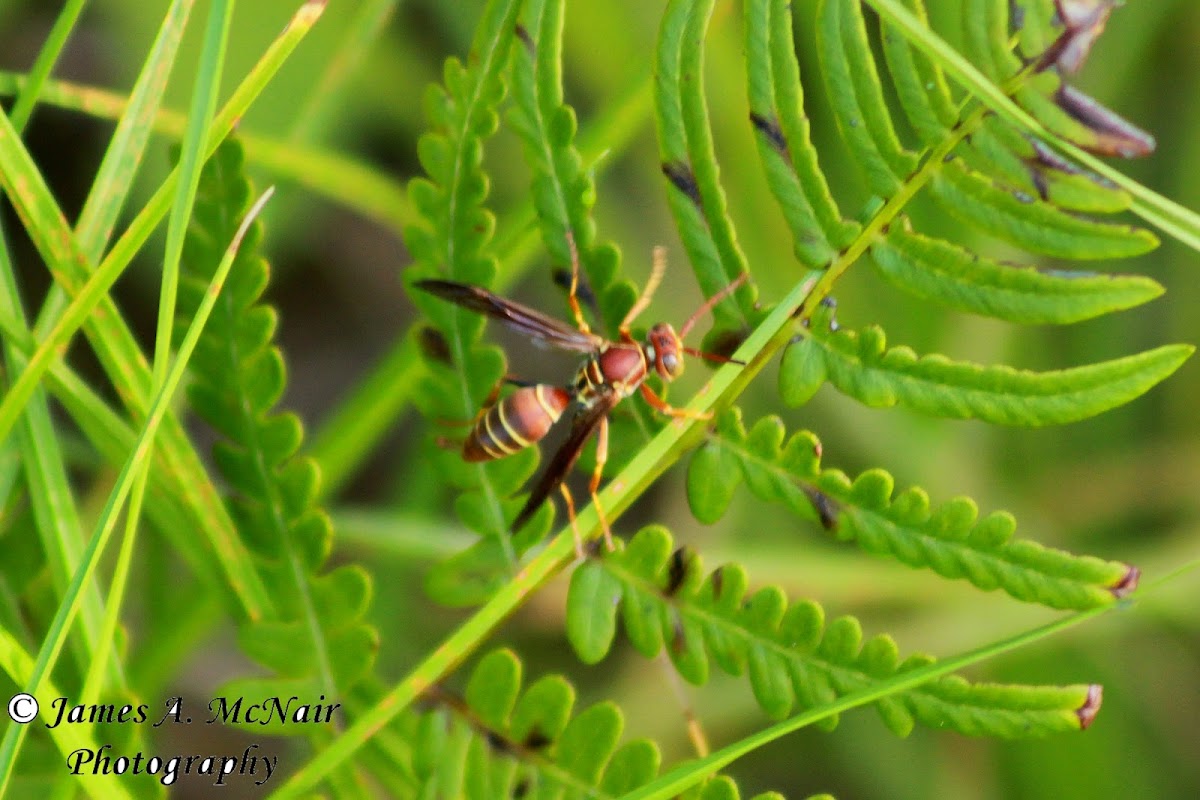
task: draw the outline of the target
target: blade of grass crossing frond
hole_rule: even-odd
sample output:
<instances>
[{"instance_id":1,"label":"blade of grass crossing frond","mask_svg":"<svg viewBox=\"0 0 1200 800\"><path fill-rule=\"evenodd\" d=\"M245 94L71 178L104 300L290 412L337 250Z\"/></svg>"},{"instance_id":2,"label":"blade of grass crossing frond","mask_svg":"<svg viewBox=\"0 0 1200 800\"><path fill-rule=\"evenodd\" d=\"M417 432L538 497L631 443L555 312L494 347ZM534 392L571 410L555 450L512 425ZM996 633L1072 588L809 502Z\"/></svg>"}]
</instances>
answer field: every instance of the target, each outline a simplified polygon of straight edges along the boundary
<instances>
[{"instance_id":1,"label":"blade of grass crossing frond","mask_svg":"<svg viewBox=\"0 0 1200 800\"><path fill-rule=\"evenodd\" d=\"M935 679L1039 641L1092 619L1118 606L1108 606L1075 614L958 656L915 669L903 671L868 688L847 694L835 701L809 710L790 719L780 722L717 751L706 757L687 762L650 783L624 796L624 800L662 800L678 796L688 788L699 783L739 758L787 734L841 713L918 686Z\"/></svg>"},{"instance_id":2,"label":"blade of grass crossing frond","mask_svg":"<svg viewBox=\"0 0 1200 800\"><path fill-rule=\"evenodd\" d=\"M26 85L18 97L9 114L14 127L19 130L24 128L31 116L40 95L42 88L67 41L86 3L86 0L68 0L59 14L44 45L29 72Z\"/></svg>"},{"instance_id":3,"label":"blade of grass crossing frond","mask_svg":"<svg viewBox=\"0 0 1200 800\"><path fill-rule=\"evenodd\" d=\"M33 660L7 631L0 627L0 669L18 686L25 685L33 669ZM122 784L121 779L110 771L93 774L80 773L78 783L81 790L96 800L120 800L133 797ZM64 759L76 751L97 752L99 744L89 736L89 728L80 725L68 724L56 726L49 731L49 736ZM45 682L45 697L61 697L66 696L53 684ZM12 729L27 727L22 725L11 725Z\"/></svg>"},{"instance_id":4,"label":"blade of grass crossing frond","mask_svg":"<svg viewBox=\"0 0 1200 800\"><path fill-rule=\"evenodd\" d=\"M64 363L59 361L47 372L47 387L64 408L96 451L109 463L121 466L135 445L137 433L96 392ZM161 464L151 472L151 484L154 501L148 508L160 529L167 530L179 526L179 521L188 518L189 510L174 487L180 479ZM27 357L36 348L31 333L0 311L0 332ZM205 569L213 561L210 557L198 562L189 561L189 566L198 577L207 581L205 588L220 591L220 580L215 569ZM180 554L189 559L196 554L183 549ZM81 534L76 541L84 540Z\"/></svg>"},{"instance_id":5,"label":"blade of grass crossing frond","mask_svg":"<svg viewBox=\"0 0 1200 800\"><path fill-rule=\"evenodd\" d=\"M213 3L194 88L188 128L183 141L175 201L168 224L166 248L163 265L153 373L153 386L156 393L162 390L169 365L183 240L191 215L203 163L201 156L206 132L215 109L233 10L233 1ZM99 649L100 655L106 659L115 634L133 555L152 458L147 457L135 473L122 543L111 582L104 632ZM97 700L102 687L100 670L92 666L86 674L81 703L88 704Z\"/></svg>"},{"instance_id":6,"label":"blade of grass crossing frond","mask_svg":"<svg viewBox=\"0 0 1200 800\"><path fill-rule=\"evenodd\" d=\"M94 347L126 404L138 415L146 413L150 378L134 336L105 292L146 241L169 208L178 173L174 170L108 254L89 282L88 266L28 154L6 134L7 120L0 114L0 180L6 188L20 187L18 209L44 257L55 271L56 281L76 289L77 297L30 359L30 365L0 405L0 440L7 430L4 419L18 409L54 359L54 350L65 343L84 320ZM230 584L250 618L262 618L273 606L224 509L209 482L190 442L173 416L168 416L159 447L167 473L174 478L176 488L192 510L198 528L209 536ZM325 4L311 0L302 7L231 96L208 133L205 155L209 155L251 104L321 15ZM44 236L31 220L47 221L55 236ZM182 537L175 540L185 551L198 548ZM62 321L74 315L70 324Z\"/></svg>"},{"instance_id":7,"label":"blade of grass crossing frond","mask_svg":"<svg viewBox=\"0 0 1200 800\"><path fill-rule=\"evenodd\" d=\"M57 282L69 286L78 303L89 269L49 191L27 152L14 141L6 119L0 117L0 180L13 198L14 203L44 258L52 265ZM106 290L144 244L169 208L180 170L174 170L109 253L96 272L105 274L106 284L90 287L89 302L75 310L73 325L62 324L69 311L56 321L55 334L47 336L31 361L33 376L23 379L33 385L52 361L52 350L64 346L83 320L119 318L118 312L106 298ZM227 134L313 24L324 5L311 2L304 7L230 99L209 130L203 154L206 158ZM98 354L116 361L116 373L130 375L147 382L148 376L137 366L141 356L131 334L123 324L119 330L110 330L99 337ZM22 406L29 387L15 387L0 408L0 440L11 427L12 406ZM144 410L145 393L131 382L114 379L118 388L131 397L137 410ZM105 314L91 314L98 303Z\"/></svg>"},{"instance_id":8,"label":"blade of grass crossing frond","mask_svg":"<svg viewBox=\"0 0 1200 800\"><path fill-rule=\"evenodd\" d=\"M1195 250L1200 251L1200 215L1160 195L1051 132L1007 96L1002 89L988 80L967 60L923 24L897 0L865 0L880 16L895 26L897 30L991 110L1015 125L1053 143L1073 160L1129 192L1135 198L1131 209L1149 223L1158 227Z\"/></svg>"},{"instance_id":9,"label":"blade of grass crossing frond","mask_svg":"<svg viewBox=\"0 0 1200 800\"><path fill-rule=\"evenodd\" d=\"M229 247L182 342L161 389L156 394L135 447L121 472L98 521L96 530L89 542L80 565L49 629L27 683L29 693L38 697L53 669L67 632L78 610L81 590L93 573L116 524L120 512L133 487L135 474L151 456L154 437L169 408L170 401L182 380L188 361L231 268L243 236L273 192L269 188L249 211ZM0 797L4 794L11 779L17 754L27 726L11 725L0 742Z\"/></svg>"},{"instance_id":10,"label":"blade of grass crossing frond","mask_svg":"<svg viewBox=\"0 0 1200 800\"><path fill-rule=\"evenodd\" d=\"M155 391L160 390L168 368L179 275L179 264L188 223L190 219L204 160L207 131L215 110L233 11L233 0L216 0L210 10L209 23L194 88L188 126L182 143L176 192L168 223L166 247L164 256L153 374Z\"/></svg>"},{"instance_id":11,"label":"blade of grass crossing frond","mask_svg":"<svg viewBox=\"0 0 1200 800\"><path fill-rule=\"evenodd\" d=\"M119 120L76 224L76 241L90 264L99 261L123 206L152 131L153 125L194 0L175 0L167 12L128 101L122 100L114 117ZM39 313L35 329L40 337L45 335L68 301L63 285L55 283Z\"/></svg>"}]
</instances>

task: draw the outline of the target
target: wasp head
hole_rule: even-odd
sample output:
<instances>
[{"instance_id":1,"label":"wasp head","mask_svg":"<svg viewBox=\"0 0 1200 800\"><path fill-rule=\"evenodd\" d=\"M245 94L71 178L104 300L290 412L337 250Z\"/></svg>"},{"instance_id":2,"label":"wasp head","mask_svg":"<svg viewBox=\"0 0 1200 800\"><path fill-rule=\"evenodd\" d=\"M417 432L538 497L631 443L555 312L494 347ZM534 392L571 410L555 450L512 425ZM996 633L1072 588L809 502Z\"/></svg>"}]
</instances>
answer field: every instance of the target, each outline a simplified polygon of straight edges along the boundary
<instances>
[{"instance_id":1,"label":"wasp head","mask_svg":"<svg viewBox=\"0 0 1200 800\"><path fill-rule=\"evenodd\" d=\"M649 330L645 347L647 360L653 364L656 371L665 380L670 381L682 374L684 368L683 357L683 346L680 338L671 325L667 323L658 323Z\"/></svg>"}]
</instances>

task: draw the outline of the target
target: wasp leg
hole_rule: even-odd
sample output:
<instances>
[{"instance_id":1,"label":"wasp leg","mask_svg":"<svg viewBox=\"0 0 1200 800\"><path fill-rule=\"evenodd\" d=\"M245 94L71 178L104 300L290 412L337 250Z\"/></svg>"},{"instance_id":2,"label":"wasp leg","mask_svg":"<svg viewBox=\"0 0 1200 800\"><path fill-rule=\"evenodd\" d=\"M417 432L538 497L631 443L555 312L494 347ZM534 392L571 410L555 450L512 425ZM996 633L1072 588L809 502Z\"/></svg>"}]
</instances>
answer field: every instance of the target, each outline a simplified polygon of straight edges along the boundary
<instances>
[{"instance_id":1,"label":"wasp leg","mask_svg":"<svg viewBox=\"0 0 1200 800\"><path fill-rule=\"evenodd\" d=\"M598 517L601 524L607 548L610 552L615 549L611 529L606 517L598 495L598 491L608 453L608 422L607 417L602 417L598 426L596 457L596 463L589 486L590 494Z\"/></svg>"},{"instance_id":2,"label":"wasp leg","mask_svg":"<svg viewBox=\"0 0 1200 800\"><path fill-rule=\"evenodd\" d=\"M575 506L572 495L565 483L559 485L560 492L564 498L570 523L574 537L575 550L577 558L581 559L585 558L582 542L582 538L579 531L576 516Z\"/></svg>"},{"instance_id":3,"label":"wasp leg","mask_svg":"<svg viewBox=\"0 0 1200 800\"><path fill-rule=\"evenodd\" d=\"M568 301L578 329L585 334L591 334L590 329L583 315L578 298L578 290L580 278L580 264L578 251L575 242L573 233L569 229L565 234L571 261L571 279L569 288Z\"/></svg>"},{"instance_id":4,"label":"wasp leg","mask_svg":"<svg viewBox=\"0 0 1200 800\"><path fill-rule=\"evenodd\" d=\"M714 415L710 412L697 412L673 407L655 393L647 384L643 383L640 387L640 391L648 403L657 410L670 416L678 418L705 420L710 420Z\"/></svg>"},{"instance_id":5,"label":"wasp leg","mask_svg":"<svg viewBox=\"0 0 1200 800\"><path fill-rule=\"evenodd\" d=\"M667 681L676 697L686 725L687 735L697 756L702 758L710 754L710 747L702 724L694 711L686 689L682 682L678 671L668 656L664 653L660 653L656 660L662 668Z\"/></svg>"}]
</instances>

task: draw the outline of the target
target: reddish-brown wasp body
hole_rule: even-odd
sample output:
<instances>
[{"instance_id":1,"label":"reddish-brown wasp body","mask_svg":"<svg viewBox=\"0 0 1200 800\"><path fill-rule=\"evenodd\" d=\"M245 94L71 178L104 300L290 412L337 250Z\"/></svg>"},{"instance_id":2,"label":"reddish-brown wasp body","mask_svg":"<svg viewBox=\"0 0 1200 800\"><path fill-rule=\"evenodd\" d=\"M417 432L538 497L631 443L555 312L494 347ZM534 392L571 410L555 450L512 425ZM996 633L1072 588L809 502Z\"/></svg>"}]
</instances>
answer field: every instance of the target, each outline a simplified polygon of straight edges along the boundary
<instances>
[{"instance_id":1,"label":"reddish-brown wasp body","mask_svg":"<svg viewBox=\"0 0 1200 800\"><path fill-rule=\"evenodd\" d=\"M652 326L643 344L636 341L630 333L630 323L645 307L661 279L665 265L664 250L656 247L653 272L646 288L619 327L619 341L611 341L590 332L575 295L578 284L578 262L573 242L569 239L573 270L569 300L576 323L575 328L530 308L498 296L480 287L443 280L417 280L416 286L446 300L495 319L552 346L588 355L572 383L565 387L542 384L523 385L503 399L499 399L499 385L485 403L463 445L463 457L468 461L486 461L510 455L539 442L572 404L577 405L570 432L531 491L528 500L513 523L513 530L522 527L556 487L563 495L573 526L575 516L573 498L563 482L593 432L598 433L596 463L589 489L595 502L607 453L609 412L619 401L639 390L652 407L673 416L694 417L693 413L671 407L644 382L652 369L667 382L682 374L684 352L724 363L730 360L685 347L682 341L701 315L713 307L746 280L744 274L707 301L677 332L666 322ZM607 540L611 548L611 532L598 501L595 505ZM576 531L577 551L581 549Z\"/></svg>"},{"instance_id":2,"label":"reddish-brown wasp body","mask_svg":"<svg viewBox=\"0 0 1200 800\"><path fill-rule=\"evenodd\" d=\"M544 437L572 401L572 393L562 388L539 384L520 388L499 402L486 405L463 445L463 458L469 462L487 461L513 454L537 442Z\"/></svg>"}]
</instances>

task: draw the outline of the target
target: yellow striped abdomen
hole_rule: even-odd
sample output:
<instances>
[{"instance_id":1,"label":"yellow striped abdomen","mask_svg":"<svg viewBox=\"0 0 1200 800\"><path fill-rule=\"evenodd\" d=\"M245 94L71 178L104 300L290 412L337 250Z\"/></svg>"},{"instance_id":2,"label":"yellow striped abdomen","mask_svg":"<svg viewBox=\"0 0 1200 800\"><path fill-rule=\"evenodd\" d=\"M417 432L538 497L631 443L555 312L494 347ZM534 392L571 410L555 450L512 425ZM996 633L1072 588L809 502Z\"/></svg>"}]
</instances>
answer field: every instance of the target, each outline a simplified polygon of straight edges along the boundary
<instances>
[{"instance_id":1,"label":"yellow striped abdomen","mask_svg":"<svg viewBox=\"0 0 1200 800\"><path fill-rule=\"evenodd\" d=\"M463 444L463 458L470 462L493 460L513 454L539 441L560 417L572 400L568 390L548 385L540 384L520 388L488 409L478 421Z\"/></svg>"}]
</instances>

